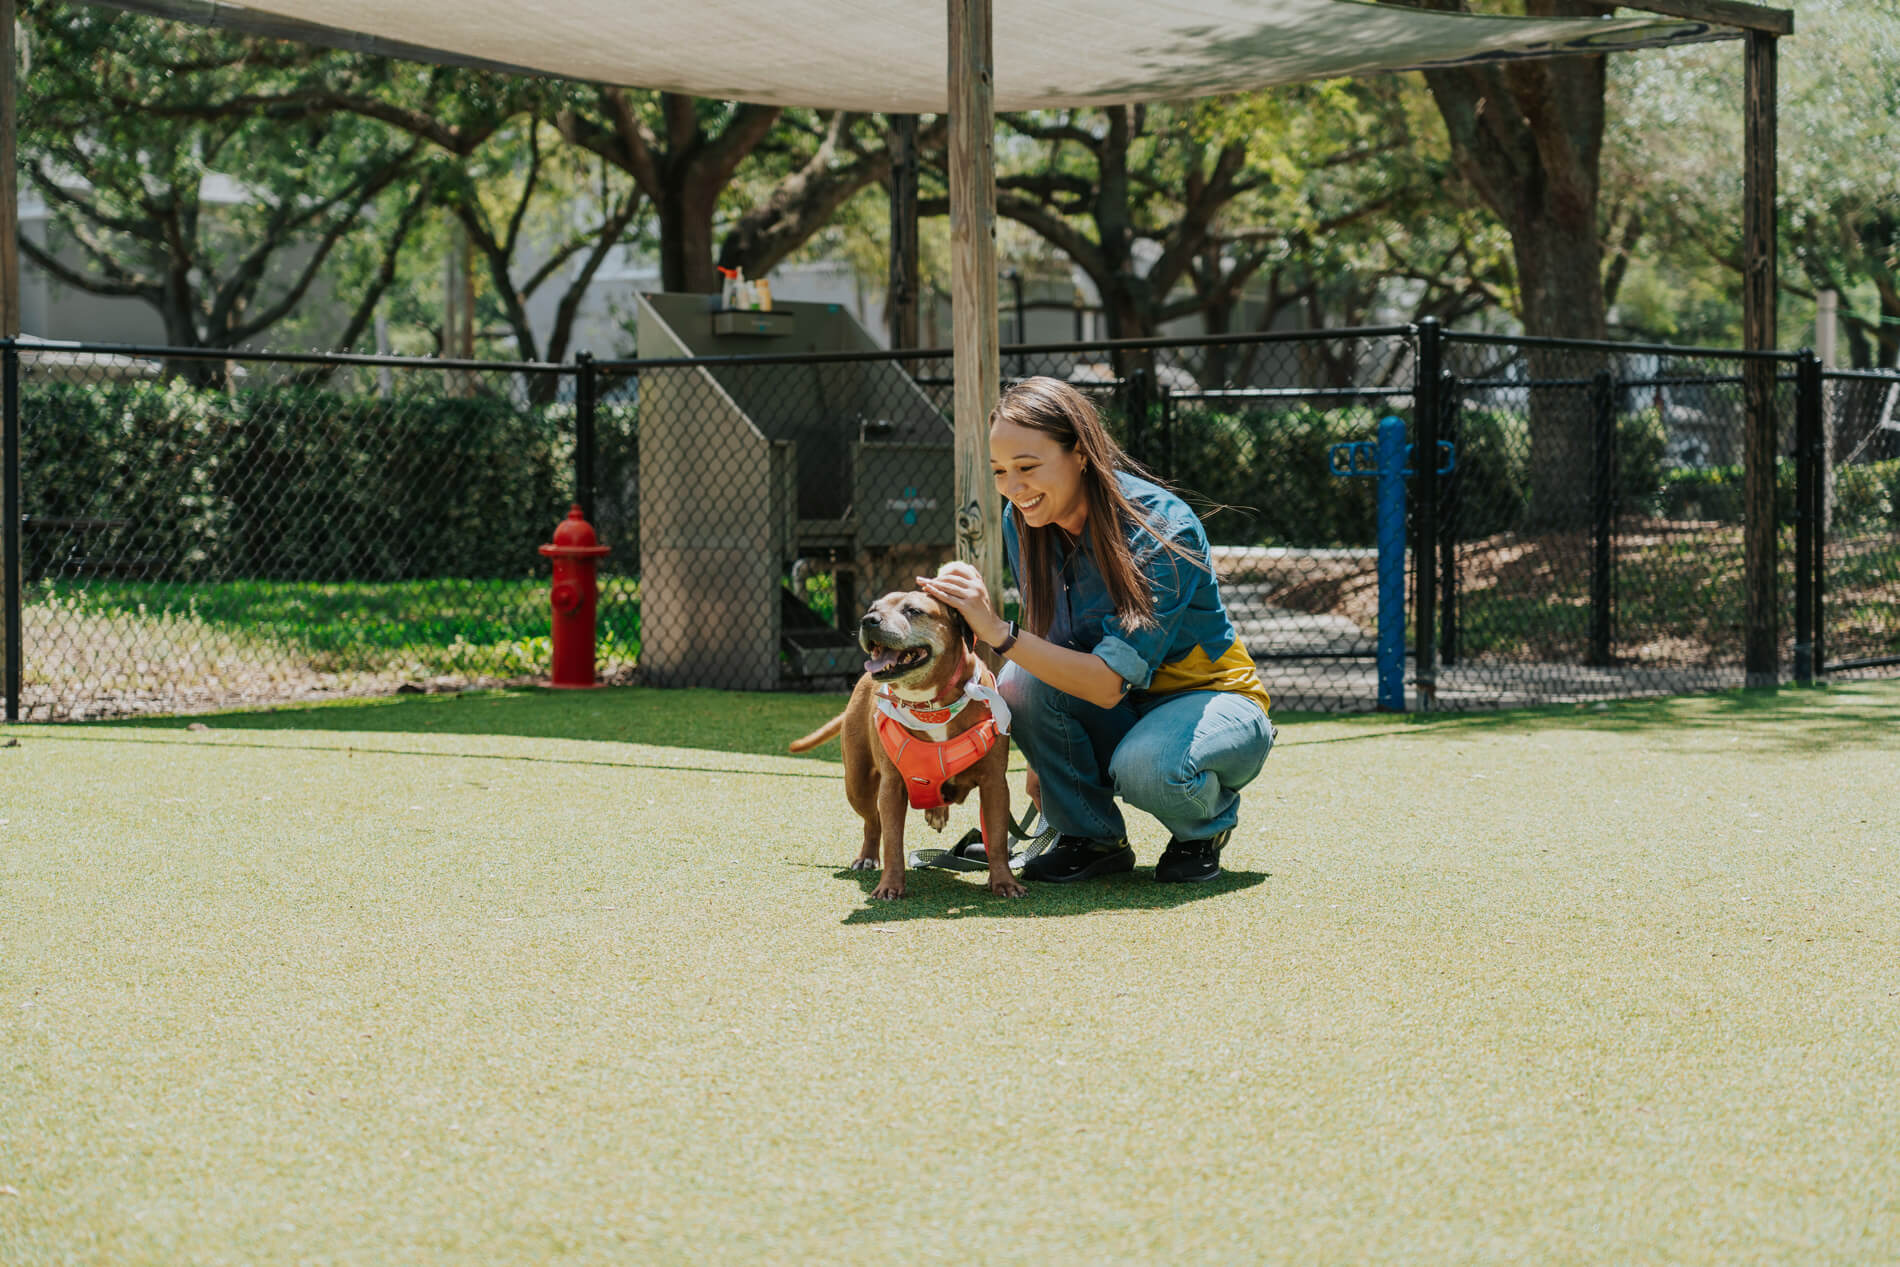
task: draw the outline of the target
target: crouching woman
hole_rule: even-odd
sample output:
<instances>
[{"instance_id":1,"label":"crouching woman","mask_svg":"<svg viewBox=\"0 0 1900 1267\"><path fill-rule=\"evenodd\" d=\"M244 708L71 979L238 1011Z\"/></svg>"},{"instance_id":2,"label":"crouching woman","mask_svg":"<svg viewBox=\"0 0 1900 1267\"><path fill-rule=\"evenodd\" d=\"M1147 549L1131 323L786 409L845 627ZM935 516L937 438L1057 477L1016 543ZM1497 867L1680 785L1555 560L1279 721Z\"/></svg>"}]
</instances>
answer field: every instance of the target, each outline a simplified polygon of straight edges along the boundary
<instances>
[{"instance_id":1,"label":"crouching woman","mask_svg":"<svg viewBox=\"0 0 1900 1267\"><path fill-rule=\"evenodd\" d=\"M919 587L962 612L978 637L1007 659L997 685L1013 713L1012 732L1040 785L1040 806L1059 839L1023 867L1025 880L1062 883L1130 871L1135 863L1118 800L1151 814L1173 834L1154 871L1161 882L1212 880L1239 816L1240 792L1259 773L1274 741L1267 693L1223 606L1202 523L1180 498L1146 478L1108 434L1088 398L1060 380L1033 377L1006 389L990 417L989 444L995 485L1003 497L1006 560L1023 599L1021 624L1001 618L977 569L954 563Z\"/></svg>"}]
</instances>

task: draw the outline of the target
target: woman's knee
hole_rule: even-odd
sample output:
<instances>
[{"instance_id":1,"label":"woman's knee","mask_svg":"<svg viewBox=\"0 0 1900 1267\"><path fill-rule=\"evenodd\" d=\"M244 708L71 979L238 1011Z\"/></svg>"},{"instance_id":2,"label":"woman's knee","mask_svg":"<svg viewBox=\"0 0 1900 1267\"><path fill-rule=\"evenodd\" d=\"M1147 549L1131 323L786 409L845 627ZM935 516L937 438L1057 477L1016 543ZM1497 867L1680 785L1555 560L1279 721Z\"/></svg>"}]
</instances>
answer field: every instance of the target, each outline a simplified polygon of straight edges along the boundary
<instances>
[{"instance_id":1,"label":"woman's knee","mask_svg":"<svg viewBox=\"0 0 1900 1267\"><path fill-rule=\"evenodd\" d=\"M1116 749L1110 761L1109 774L1117 795L1132 804L1144 809L1160 800L1178 797L1195 784L1197 773L1188 767L1188 754L1184 746L1151 742L1137 731L1129 735Z\"/></svg>"},{"instance_id":2,"label":"woman's knee","mask_svg":"<svg viewBox=\"0 0 1900 1267\"><path fill-rule=\"evenodd\" d=\"M997 680L997 689L1010 709L1013 718L1025 719L1033 726L1039 719L1054 714L1074 716L1078 707L1094 707L1039 680L1013 663L1006 663Z\"/></svg>"}]
</instances>

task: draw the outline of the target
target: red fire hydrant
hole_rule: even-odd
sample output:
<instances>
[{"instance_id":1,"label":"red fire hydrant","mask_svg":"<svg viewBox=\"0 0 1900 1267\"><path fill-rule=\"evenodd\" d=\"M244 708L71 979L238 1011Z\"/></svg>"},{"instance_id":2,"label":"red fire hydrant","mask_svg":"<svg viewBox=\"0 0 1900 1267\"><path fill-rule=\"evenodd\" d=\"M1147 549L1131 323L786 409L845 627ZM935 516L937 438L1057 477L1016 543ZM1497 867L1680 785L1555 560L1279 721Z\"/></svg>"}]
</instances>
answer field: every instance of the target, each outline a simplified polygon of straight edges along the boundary
<instances>
[{"instance_id":1,"label":"red fire hydrant","mask_svg":"<svg viewBox=\"0 0 1900 1267\"><path fill-rule=\"evenodd\" d=\"M584 519L581 506L575 502L565 520L556 527L552 543L539 546L540 553L554 560L550 596L552 611L552 685L558 688L590 688L595 686L595 646L597 599L596 560L609 552L609 547L597 543L595 529Z\"/></svg>"}]
</instances>

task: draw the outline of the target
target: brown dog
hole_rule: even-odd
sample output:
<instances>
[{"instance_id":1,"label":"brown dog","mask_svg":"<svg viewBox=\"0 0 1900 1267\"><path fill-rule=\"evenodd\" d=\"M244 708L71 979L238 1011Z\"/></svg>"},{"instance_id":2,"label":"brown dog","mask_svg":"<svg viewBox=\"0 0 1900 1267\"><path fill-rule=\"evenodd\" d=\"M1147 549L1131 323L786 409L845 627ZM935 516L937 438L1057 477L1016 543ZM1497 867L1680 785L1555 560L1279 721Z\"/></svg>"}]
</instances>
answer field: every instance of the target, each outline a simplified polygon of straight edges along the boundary
<instances>
[{"instance_id":1,"label":"brown dog","mask_svg":"<svg viewBox=\"0 0 1900 1267\"><path fill-rule=\"evenodd\" d=\"M962 802L976 788L989 871L988 890L1000 896L1023 896L1027 891L1009 871L1008 828L1007 737L998 733L988 750L943 782L921 776L921 761L942 773L939 753L967 759L990 737L979 729L994 722L988 703L972 698L947 719L974 674L989 684L966 622L952 609L922 592L895 592L875 601L859 626L859 641L870 659L842 715L790 745L791 752L804 752L842 733L847 800L864 820L863 844L852 870L882 866L882 876L870 897L883 901L903 897L905 886L904 822L912 803L928 806L925 819L939 832L948 820L948 805ZM879 731L881 724L904 754L905 772L901 772ZM877 697L881 694L897 718L879 710Z\"/></svg>"}]
</instances>

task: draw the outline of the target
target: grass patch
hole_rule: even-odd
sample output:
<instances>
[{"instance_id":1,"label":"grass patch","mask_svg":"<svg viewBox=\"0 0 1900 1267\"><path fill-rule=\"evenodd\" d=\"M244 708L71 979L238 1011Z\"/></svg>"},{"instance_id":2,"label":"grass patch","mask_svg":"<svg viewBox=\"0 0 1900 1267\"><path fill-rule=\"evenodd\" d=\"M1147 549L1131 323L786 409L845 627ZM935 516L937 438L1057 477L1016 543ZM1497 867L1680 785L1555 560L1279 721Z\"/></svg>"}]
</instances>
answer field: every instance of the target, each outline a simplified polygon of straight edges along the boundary
<instances>
[{"instance_id":1,"label":"grass patch","mask_svg":"<svg viewBox=\"0 0 1900 1267\"><path fill-rule=\"evenodd\" d=\"M0 892L0 1262L862 1261L956 1256L982 1261L1889 1261L1900 1249L1896 1015L1900 864L1886 807L1900 737L1900 683L1867 684L1471 716L1282 718L1284 739L1246 799L1221 884L1157 887L1148 873L1167 833L1135 816L1136 874L993 900L973 877L921 872L899 905L869 904L834 746L794 759L780 747L835 708L838 698L643 691L473 693L165 723L0 728Z\"/></svg>"},{"instance_id":2,"label":"grass patch","mask_svg":"<svg viewBox=\"0 0 1900 1267\"><path fill-rule=\"evenodd\" d=\"M547 670L551 624L546 580L484 581L440 579L391 583L238 581L217 583L91 581L80 587L31 587L26 602L58 611L64 638L83 645L90 622L100 617L185 622L257 645L269 644L320 673L379 672L396 666L424 675L457 673L509 678ZM640 608L637 581L613 578L597 617L597 651L603 666L636 661L639 648Z\"/></svg>"}]
</instances>

